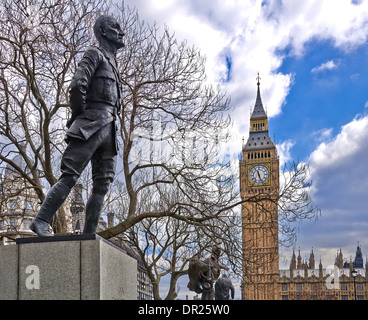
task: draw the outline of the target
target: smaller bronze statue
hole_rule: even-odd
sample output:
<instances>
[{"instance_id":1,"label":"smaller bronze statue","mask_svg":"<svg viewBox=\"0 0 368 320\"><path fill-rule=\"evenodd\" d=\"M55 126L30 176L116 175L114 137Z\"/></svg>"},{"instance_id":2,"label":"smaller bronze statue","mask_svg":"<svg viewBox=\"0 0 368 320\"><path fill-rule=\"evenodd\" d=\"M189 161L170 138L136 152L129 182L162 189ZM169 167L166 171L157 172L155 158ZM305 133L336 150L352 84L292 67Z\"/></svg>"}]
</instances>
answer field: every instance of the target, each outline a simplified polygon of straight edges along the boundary
<instances>
[{"instance_id":1,"label":"smaller bronze statue","mask_svg":"<svg viewBox=\"0 0 368 320\"><path fill-rule=\"evenodd\" d=\"M215 282L215 300L229 300L230 296L228 291L231 291L231 299L233 300L234 298L235 290L230 279L228 278L226 274L225 274Z\"/></svg>"},{"instance_id":2,"label":"smaller bronze statue","mask_svg":"<svg viewBox=\"0 0 368 320\"><path fill-rule=\"evenodd\" d=\"M228 269L223 266L218 261L220 254L221 250L217 247L213 247L211 256L206 259L201 261L197 255L190 259L189 264L188 274L189 278L189 282L187 286L190 290L202 295L202 300L213 300L215 294L213 286L215 280L217 280L220 274L220 269Z\"/></svg>"}]
</instances>

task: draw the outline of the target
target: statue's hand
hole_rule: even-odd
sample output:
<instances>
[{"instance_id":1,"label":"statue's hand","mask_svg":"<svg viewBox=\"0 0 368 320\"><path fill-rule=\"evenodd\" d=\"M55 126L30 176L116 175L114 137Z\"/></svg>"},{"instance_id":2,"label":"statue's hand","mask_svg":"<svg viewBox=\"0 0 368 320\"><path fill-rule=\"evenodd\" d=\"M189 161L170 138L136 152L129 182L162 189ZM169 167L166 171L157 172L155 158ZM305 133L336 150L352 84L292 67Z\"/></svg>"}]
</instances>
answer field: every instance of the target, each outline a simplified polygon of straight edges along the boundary
<instances>
[{"instance_id":1,"label":"statue's hand","mask_svg":"<svg viewBox=\"0 0 368 320\"><path fill-rule=\"evenodd\" d=\"M71 118L67 121L66 126L69 129L77 117L78 115L82 114L82 111L78 112L80 113L76 112L72 112L72 114ZM84 110L84 107L81 109Z\"/></svg>"}]
</instances>

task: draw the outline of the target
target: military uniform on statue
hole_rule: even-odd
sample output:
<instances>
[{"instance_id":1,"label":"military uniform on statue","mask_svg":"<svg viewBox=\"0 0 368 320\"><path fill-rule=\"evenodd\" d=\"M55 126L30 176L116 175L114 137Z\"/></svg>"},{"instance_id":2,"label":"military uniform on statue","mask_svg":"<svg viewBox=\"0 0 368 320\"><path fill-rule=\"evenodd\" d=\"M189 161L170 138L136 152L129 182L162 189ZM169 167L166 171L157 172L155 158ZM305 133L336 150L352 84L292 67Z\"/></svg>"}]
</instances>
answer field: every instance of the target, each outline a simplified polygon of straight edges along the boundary
<instances>
[{"instance_id":1,"label":"military uniform on statue","mask_svg":"<svg viewBox=\"0 0 368 320\"><path fill-rule=\"evenodd\" d=\"M102 15L95 21L94 32L99 43L99 47L92 47L87 50L79 64L70 86L70 106L73 114L67 125L68 129L66 138L67 146L61 161L61 169L62 173L58 181L50 190L37 216L29 228L40 236L51 236L50 223L53 216L65 200L82 172L90 161L92 166L93 191L86 205L86 216L83 234L95 233L103 205L104 198L114 177L117 152L116 127L115 121L117 114L120 110L120 105L122 86L117 66L116 51L124 46L122 39L124 35L117 21L112 17Z\"/></svg>"}]
</instances>

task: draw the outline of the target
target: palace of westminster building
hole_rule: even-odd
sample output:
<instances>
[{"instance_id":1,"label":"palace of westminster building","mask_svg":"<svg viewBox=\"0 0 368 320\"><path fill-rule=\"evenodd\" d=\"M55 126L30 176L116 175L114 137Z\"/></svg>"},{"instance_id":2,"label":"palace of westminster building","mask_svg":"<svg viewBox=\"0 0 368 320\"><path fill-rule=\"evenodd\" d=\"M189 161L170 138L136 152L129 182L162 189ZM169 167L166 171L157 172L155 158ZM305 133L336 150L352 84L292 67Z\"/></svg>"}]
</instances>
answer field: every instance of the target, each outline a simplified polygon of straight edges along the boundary
<instances>
[{"instance_id":1,"label":"palace of westminster building","mask_svg":"<svg viewBox=\"0 0 368 320\"><path fill-rule=\"evenodd\" d=\"M275 142L269 137L268 118L263 106L260 91L260 85L258 76L256 102L250 117L249 138L243 145L241 158L239 162L241 198L245 201L242 206L242 221L243 279L241 285L241 299L248 300L350 300L356 299L368 300L368 262L363 268L362 248L358 245L354 261L344 262L342 251L337 254L333 267L324 268L320 260L317 267L313 250L310 254L309 261L303 261L300 255L296 256L293 252L289 269L279 270L278 213L279 179L279 159ZM0 181L0 245L14 244L15 238L36 236L28 228L40 208L39 200L32 188L29 188L12 167L8 166L3 172ZM69 232L78 234L83 228L84 205L81 185L76 185L68 208ZM152 288L143 266L138 257L137 283L138 299L153 299ZM123 239L115 239L114 244L120 245L128 254L134 256L134 250L125 243ZM113 225L113 214L107 214L107 223L101 219L99 229ZM24 165L19 155L12 160L20 167Z\"/></svg>"}]
</instances>

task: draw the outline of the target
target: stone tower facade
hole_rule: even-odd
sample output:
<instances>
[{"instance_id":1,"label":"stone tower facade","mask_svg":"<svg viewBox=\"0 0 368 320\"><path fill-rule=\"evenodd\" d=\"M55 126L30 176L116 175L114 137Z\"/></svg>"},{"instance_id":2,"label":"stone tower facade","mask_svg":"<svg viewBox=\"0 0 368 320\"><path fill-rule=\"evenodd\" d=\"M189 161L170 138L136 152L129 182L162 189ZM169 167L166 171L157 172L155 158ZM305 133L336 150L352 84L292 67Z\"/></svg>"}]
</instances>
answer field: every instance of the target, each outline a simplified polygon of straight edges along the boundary
<instances>
[{"instance_id":1,"label":"stone tower facade","mask_svg":"<svg viewBox=\"0 0 368 320\"><path fill-rule=\"evenodd\" d=\"M260 79L258 76L257 81L258 90L255 105L250 118L249 138L242 148L242 157L240 161L240 183L241 197L244 202L242 206L242 236L243 266L242 299L251 300L270 300L279 299L279 292L278 288L279 272L278 227L278 207L279 183L279 159L276 147L269 134L268 125L268 118L263 106L260 91Z\"/></svg>"}]
</instances>

